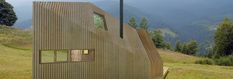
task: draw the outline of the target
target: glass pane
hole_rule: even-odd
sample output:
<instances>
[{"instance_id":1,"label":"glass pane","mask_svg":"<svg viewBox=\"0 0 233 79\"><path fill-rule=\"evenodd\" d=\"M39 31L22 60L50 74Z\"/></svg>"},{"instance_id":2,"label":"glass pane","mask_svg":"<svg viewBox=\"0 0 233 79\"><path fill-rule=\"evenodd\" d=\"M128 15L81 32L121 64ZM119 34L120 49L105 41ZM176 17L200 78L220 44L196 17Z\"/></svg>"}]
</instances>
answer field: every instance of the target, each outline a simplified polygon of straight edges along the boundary
<instances>
[{"instance_id":1,"label":"glass pane","mask_svg":"<svg viewBox=\"0 0 233 79\"><path fill-rule=\"evenodd\" d=\"M74 61L82 61L82 54L83 50L72 50L71 53L71 60Z\"/></svg>"},{"instance_id":2,"label":"glass pane","mask_svg":"<svg viewBox=\"0 0 233 79\"><path fill-rule=\"evenodd\" d=\"M41 51L41 63L47 63L54 62L54 51Z\"/></svg>"},{"instance_id":3,"label":"glass pane","mask_svg":"<svg viewBox=\"0 0 233 79\"><path fill-rule=\"evenodd\" d=\"M66 50L60 50L62 51L57 51L57 59L58 63L60 61L67 61L68 57L68 51Z\"/></svg>"},{"instance_id":4,"label":"glass pane","mask_svg":"<svg viewBox=\"0 0 233 79\"><path fill-rule=\"evenodd\" d=\"M107 30L106 26L105 25L105 21L104 17L96 13L94 13L94 19L95 27L98 28Z\"/></svg>"}]
</instances>

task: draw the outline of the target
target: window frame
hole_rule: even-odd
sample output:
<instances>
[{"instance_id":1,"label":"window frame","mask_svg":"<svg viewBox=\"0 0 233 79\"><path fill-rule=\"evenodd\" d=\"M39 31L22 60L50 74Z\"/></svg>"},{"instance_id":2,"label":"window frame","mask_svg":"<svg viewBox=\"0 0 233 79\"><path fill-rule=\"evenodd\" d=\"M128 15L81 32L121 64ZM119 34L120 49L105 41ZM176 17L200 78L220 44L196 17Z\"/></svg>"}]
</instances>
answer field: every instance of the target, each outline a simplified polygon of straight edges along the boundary
<instances>
[{"instance_id":1,"label":"window frame","mask_svg":"<svg viewBox=\"0 0 233 79\"><path fill-rule=\"evenodd\" d=\"M39 50L39 63L42 64L47 64L60 63L65 63L69 62L69 50L63 49L59 50ZM53 51L54 55L53 60L54 58L53 62L42 62L42 55L43 51ZM67 56L67 60L65 61L57 61L57 57L58 59L57 55L57 51L66 51Z\"/></svg>"},{"instance_id":2,"label":"window frame","mask_svg":"<svg viewBox=\"0 0 233 79\"><path fill-rule=\"evenodd\" d=\"M96 59L96 50L94 49L62 49L60 50L39 50L39 64L51 64L66 63L73 63L88 62L94 62ZM86 56L90 55L90 51L93 51L93 60L88 61L84 60L86 61L72 61L71 56L71 51L73 50L84 50L82 51L87 50L88 50L88 54L83 54L82 52L82 55ZM54 58L53 62L42 62L42 55L43 51L53 51L54 53L54 55L53 60ZM57 56L55 56L55 52L57 52L58 51L67 51L67 60L65 61L57 61ZM56 58L56 62L55 60Z\"/></svg>"},{"instance_id":3,"label":"window frame","mask_svg":"<svg viewBox=\"0 0 233 79\"><path fill-rule=\"evenodd\" d=\"M70 56L68 57L70 57L70 61L68 61L72 63L85 62L94 62L96 59L96 50L94 49L73 49L71 50L70 50L69 54L70 52ZM74 50L80 50L85 51L83 50L88 50L88 54L84 54L83 51L81 54L84 56L92 55L90 53L90 51L93 51L93 60L88 60L90 61L86 60L76 61L72 61L71 55L71 51Z\"/></svg>"}]
</instances>

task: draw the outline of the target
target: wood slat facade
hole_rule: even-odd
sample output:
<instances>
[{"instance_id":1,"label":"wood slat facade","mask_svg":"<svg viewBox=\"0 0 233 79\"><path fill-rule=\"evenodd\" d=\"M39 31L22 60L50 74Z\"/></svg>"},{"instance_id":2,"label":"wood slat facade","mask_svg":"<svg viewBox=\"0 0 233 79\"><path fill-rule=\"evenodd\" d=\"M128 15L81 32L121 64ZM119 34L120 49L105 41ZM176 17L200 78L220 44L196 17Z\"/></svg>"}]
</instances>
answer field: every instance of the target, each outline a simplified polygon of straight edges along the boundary
<instances>
[{"instance_id":1,"label":"wood slat facade","mask_svg":"<svg viewBox=\"0 0 233 79\"><path fill-rule=\"evenodd\" d=\"M124 38L122 39L119 34L119 21L109 14L105 12L91 3L83 2L33 2L33 26L34 32L33 63L33 79L162 79L163 71L163 65L159 55L152 41L146 31L142 30L137 30L125 24L124 27ZM69 50L67 61L63 62L45 63L41 63L41 52L47 50ZM94 50L94 61L71 61L71 50ZM106 23L107 30L105 29L96 29L94 22L94 12L104 16Z\"/></svg>"}]
</instances>

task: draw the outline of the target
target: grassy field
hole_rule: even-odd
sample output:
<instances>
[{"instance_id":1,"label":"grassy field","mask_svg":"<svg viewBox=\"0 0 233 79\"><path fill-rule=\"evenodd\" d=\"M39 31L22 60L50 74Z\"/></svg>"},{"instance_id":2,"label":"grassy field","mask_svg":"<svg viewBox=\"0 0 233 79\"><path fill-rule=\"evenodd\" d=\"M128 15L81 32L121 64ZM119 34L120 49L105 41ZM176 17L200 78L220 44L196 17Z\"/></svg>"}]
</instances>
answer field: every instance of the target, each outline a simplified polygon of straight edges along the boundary
<instances>
[{"instance_id":1,"label":"grassy field","mask_svg":"<svg viewBox=\"0 0 233 79\"><path fill-rule=\"evenodd\" d=\"M31 50L22 50L11 48L1 45L0 46L0 79L31 79L31 73L32 67L31 63L32 61L32 57L31 53L32 54Z\"/></svg>"},{"instance_id":2,"label":"grassy field","mask_svg":"<svg viewBox=\"0 0 233 79\"><path fill-rule=\"evenodd\" d=\"M163 50L159 50L159 52L164 62L164 65L167 67L169 67L169 73L167 79L233 79L233 67L220 66L210 65L205 65L195 64L193 63L197 60L199 60L203 58L193 57L195 56L190 56L174 52L170 51Z\"/></svg>"},{"instance_id":3,"label":"grassy field","mask_svg":"<svg viewBox=\"0 0 233 79\"><path fill-rule=\"evenodd\" d=\"M0 79L32 79L31 70L32 72L32 57L31 40L30 31L17 29L2 28L0 25ZM170 68L169 71L170 71L168 75L167 79L233 79L233 67L220 66L208 65L203 65L195 64L193 63L197 60L204 59L198 57L190 56L170 51L162 50L158 49L160 50L158 50L164 62L164 65ZM1 30L4 29L6 30Z\"/></svg>"}]
</instances>

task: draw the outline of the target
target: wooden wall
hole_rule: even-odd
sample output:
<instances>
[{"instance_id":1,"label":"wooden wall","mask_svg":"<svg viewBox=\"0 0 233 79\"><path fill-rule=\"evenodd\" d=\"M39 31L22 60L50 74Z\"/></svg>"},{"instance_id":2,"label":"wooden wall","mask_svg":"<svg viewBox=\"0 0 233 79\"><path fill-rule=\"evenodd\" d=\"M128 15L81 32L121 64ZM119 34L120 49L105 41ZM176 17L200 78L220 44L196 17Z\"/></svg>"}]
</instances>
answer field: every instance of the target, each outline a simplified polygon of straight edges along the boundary
<instances>
[{"instance_id":1,"label":"wooden wall","mask_svg":"<svg viewBox=\"0 0 233 79\"><path fill-rule=\"evenodd\" d=\"M113 17L102 10L98 8L92 4L88 3L81 2L33 2L33 19L34 39L33 62L33 79L162 79L162 63L158 54L157 51L149 52L148 54L148 49L143 46L145 46L141 40L136 30L132 28L127 25L124 26L124 37L125 38L121 39L119 34L119 21ZM70 61L59 63L40 63L40 51L47 50L78 50L81 49L95 49L95 60L90 62L68 62ZM94 24L94 12L105 16L106 23L108 30L101 29L97 29ZM152 60L149 53L156 53L153 58L157 60Z\"/></svg>"}]
</instances>

